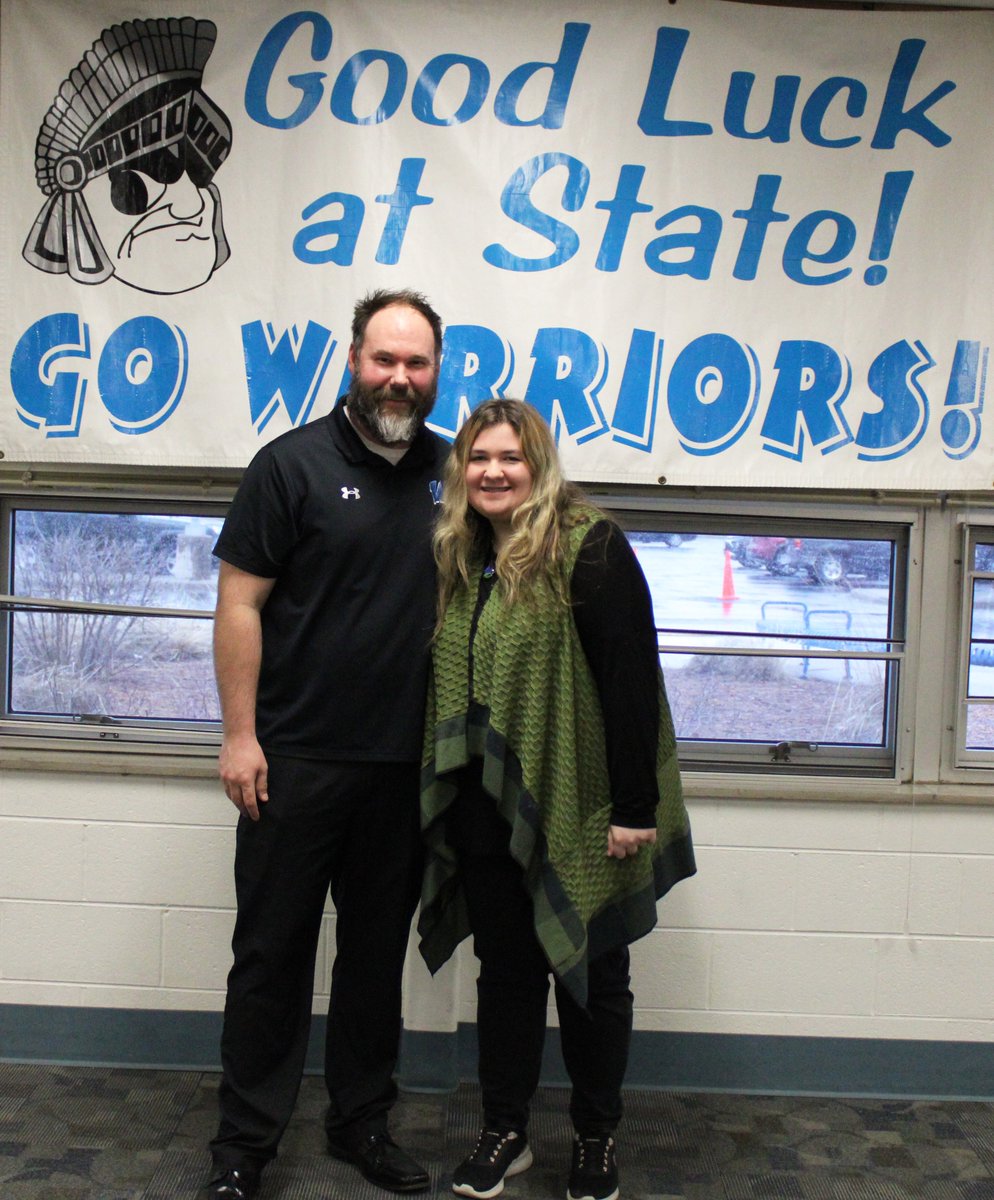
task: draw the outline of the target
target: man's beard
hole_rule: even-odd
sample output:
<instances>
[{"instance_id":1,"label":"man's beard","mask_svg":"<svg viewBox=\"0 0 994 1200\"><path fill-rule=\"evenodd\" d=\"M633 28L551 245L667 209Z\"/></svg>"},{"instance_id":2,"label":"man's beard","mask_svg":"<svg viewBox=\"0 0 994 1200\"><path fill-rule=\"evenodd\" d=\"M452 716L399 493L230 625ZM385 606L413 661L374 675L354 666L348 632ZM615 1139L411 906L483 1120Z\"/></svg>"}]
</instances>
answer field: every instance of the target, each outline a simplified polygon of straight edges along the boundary
<instances>
[{"instance_id":1,"label":"man's beard","mask_svg":"<svg viewBox=\"0 0 994 1200\"><path fill-rule=\"evenodd\" d=\"M388 446L411 442L434 407L437 385L434 379L429 389L419 390L409 383L404 393L388 385L377 388L369 388L355 375L351 381L347 395L347 404L352 415L357 416L376 441ZM402 399L409 401L410 408L407 413L386 411L383 407L384 401Z\"/></svg>"}]
</instances>

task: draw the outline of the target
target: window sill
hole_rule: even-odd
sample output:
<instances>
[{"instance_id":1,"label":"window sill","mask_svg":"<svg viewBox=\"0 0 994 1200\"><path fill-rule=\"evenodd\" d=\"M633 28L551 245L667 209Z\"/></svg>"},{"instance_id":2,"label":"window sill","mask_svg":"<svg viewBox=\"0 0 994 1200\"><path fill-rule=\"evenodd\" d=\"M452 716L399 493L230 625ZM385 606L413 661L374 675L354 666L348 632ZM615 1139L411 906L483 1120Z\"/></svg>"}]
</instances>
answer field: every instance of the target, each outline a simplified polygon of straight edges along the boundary
<instances>
[{"instance_id":1,"label":"window sill","mask_svg":"<svg viewBox=\"0 0 994 1200\"><path fill-rule=\"evenodd\" d=\"M175 778L217 779L217 747L192 748L186 751L150 750L146 747L108 749L58 745L14 745L0 741L0 770L25 770L56 773L89 774Z\"/></svg>"},{"instance_id":2,"label":"window sill","mask_svg":"<svg viewBox=\"0 0 994 1200\"><path fill-rule=\"evenodd\" d=\"M688 799L733 800L774 802L869 803L881 804L994 806L994 787L984 782L918 782L845 777L777 777L773 774L753 775L685 771L682 776L684 792Z\"/></svg>"},{"instance_id":3,"label":"window sill","mask_svg":"<svg viewBox=\"0 0 994 1200\"><path fill-rule=\"evenodd\" d=\"M984 782L940 782L920 783L889 780L806 776L777 777L774 773L758 775L685 771L682 779L687 799L736 800L751 802L784 802L994 806L994 787ZM174 778L217 779L217 747L206 747L185 752L149 752L146 748L92 749L49 745L26 747L0 743L0 771L30 770L40 772Z\"/></svg>"}]
</instances>

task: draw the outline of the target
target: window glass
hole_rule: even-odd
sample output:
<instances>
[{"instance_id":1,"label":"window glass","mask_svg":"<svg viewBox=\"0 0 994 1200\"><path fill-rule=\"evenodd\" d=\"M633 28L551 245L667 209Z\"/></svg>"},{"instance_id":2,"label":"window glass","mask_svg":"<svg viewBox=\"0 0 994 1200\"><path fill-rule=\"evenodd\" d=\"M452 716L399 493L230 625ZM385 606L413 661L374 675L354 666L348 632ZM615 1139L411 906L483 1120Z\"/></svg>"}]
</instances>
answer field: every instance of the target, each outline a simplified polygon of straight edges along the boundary
<instances>
[{"instance_id":1,"label":"window glass","mask_svg":"<svg viewBox=\"0 0 994 1200\"><path fill-rule=\"evenodd\" d=\"M9 528L11 595L31 601L67 601L92 606L83 611L15 610L8 618L9 655L5 701L6 715L99 724L114 722L217 722L219 715L211 662L211 621L209 616L186 616L182 613L209 613L215 601L217 567L211 553L221 518L192 515L17 508L11 511ZM135 609L131 612L100 611L102 606Z\"/></svg>"},{"instance_id":2,"label":"window glass","mask_svg":"<svg viewBox=\"0 0 994 1200\"><path fill-rule=\"evenodd\" d=\"M967 669L965 746L967 750L987 751L994 750L994 703L983 703L994 700L994 542L974 541L972 545L972 570L969 581L969 660ZM990 577L985 578L980 573L987 573Z\"/></svg>"},{"instance_id":3,"label":"window glass","mask_svg":"<svg viewBox=\"0 0 994 1200\"><path fill-rule=\"evenodd\" d=\"M758 746L768 761L789 742L786 761L823 761L835 751L861 749L893 759L894 706L902 635L896 565L907 534L896 527L886 536L867 537L799 524L795 529L673 531L629 530L629 537L651 588L666 684L679 739L700 744L700 757L721 749L746 751Z\"/></svg>"}]
</instances>

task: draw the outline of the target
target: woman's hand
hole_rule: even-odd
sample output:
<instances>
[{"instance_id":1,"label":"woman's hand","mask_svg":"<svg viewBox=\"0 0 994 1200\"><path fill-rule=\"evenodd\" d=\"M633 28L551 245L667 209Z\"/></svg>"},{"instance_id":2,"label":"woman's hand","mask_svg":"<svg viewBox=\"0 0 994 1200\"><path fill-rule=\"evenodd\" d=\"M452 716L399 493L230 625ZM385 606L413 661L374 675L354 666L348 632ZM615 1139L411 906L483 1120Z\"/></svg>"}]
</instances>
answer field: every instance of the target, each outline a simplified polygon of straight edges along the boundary
<instances>
[{"instance_id":1,"label":"woman's hand","mask_svg":"<svg viewBox=\"0 0 994 1200\"><path fill-rule=\"evenodd\" d=\"M654 844L656 840L656 830L652 828L637 829L611 825L609 829L607 852L608 856L621 859L635 856L639 850L640 846Z\"/></svg>"}]
</instances>

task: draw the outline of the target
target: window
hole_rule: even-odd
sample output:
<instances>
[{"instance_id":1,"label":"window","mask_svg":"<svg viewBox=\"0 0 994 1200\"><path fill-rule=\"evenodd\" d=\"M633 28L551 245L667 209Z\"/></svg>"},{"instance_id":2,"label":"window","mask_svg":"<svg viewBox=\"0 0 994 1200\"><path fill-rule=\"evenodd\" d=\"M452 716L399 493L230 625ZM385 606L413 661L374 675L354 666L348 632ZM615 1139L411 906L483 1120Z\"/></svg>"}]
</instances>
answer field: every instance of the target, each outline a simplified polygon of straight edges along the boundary
<instances>
[{"instance_id":1,"label":"window","mask_svg":"<svg viewBox=\"0 0 994 1200\"><path fill-rule=\"evenodd\" d=\"M957 762L964 766L994 766L994 526L965 526L964 572L962 628L959 680L957 735Z\"/></svg>"},{"instance_id":2,"label":"window","mask_svg":"<svg viewBox=\"0 0 994 1200\"><path fill-rule=\"evenodd\" d=\"M663 669L684 765L701 768L892 776L895 772L897 716L906 639L909 524L806 520L802 518L664 517L619 513L652 592Z\"/></svg>"},{"instance_id":3,"label":"window","mask_svg":"<svg viewBox=\"0 0 994 1200\"><path fill-rule=\"evenodd\" d=\"M222 507L205 510L192 506L43 503L8 498L0 506L5 584L0 626L6 651L0 664L0 733L26 738L59 738L104 746L152 744L182 746L185 751L216 747L219 715L211 658L211 622L218 570L210 552L224 516Z\"/></svg>"},{"instance_id":4,"label":"window","mask_svg":"<svg viewBox=\"0 0 994 1200\"><path fill-rule=\"evenodd\" d=\"M994 756L994 500L988 497L888 496L601 487L589 491L626 529L652 590L660 653L687 776L702 794L792 798L915 799L988 803ZM105 468L30 476L0 464L0 747L5 765L92 767L210 774L221 733L210 649L217 570L211 551L237 478L232 471L212 482L166 472L114 476Z\"/></svg>"}]
</instances>

